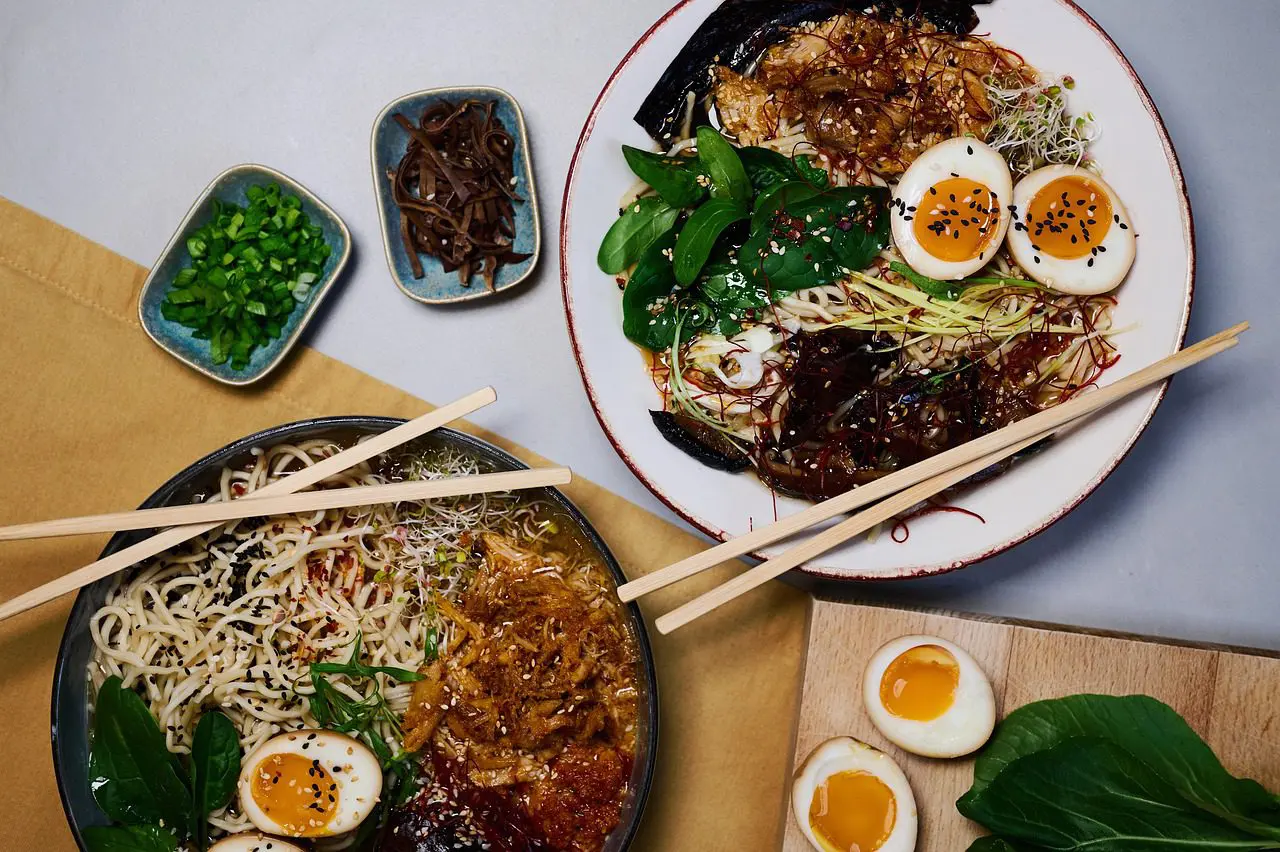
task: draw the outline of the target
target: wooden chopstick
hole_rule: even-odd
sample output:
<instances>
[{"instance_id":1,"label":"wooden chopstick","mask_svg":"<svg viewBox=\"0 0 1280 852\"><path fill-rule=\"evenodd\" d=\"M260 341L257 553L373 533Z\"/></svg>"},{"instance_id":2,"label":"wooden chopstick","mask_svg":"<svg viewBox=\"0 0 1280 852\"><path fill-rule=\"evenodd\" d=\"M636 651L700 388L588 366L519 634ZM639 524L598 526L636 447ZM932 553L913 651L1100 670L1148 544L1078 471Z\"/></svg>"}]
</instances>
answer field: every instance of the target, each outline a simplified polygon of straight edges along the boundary
<instances>
[{"instance_id":1,"label":"wooden chopstick","mask_svg":"<svg viewBox=\"0 0 1280 852\"><path fill-rule=\"evenodd\" d=\"M1066 423L1091 413L1234 345L1236 336L1248 328L1248 323L1240 323L1101 389L1088 393L882 478L716 546L619 587L619 595L623 601L630 601L724 562L796 534L826 520L889 496L978 457L988 455L1038 434L1048 434Z\"/></svg>"},{"instance_id":2,"label":"wooden chopstick","mask_svg":"<svg viewBox=\"0 0 1280 852\"><path fill-rule=\"evenodd\" d=\"M362 462L379 455L494 402L497 396L492 387L486 387L379 435L370 438L313 465L267 485L255 493L255 499L295 493ZM178 545L215 527L216 523L201 523L171 528L0 604L0 621L50 601Z\"/></svg>"},{"instance_id":3,"label":"wooden chopstick","mask_svg":"<svg viewBox=\"0 0 1280 852\"><path fill-rule=\"evenodd\" d=\"M1241 323L1100 390L1038 414L906 469L918 468L961 449L969 449L960 463L915 484L772 558L767 560L656 619L655 624L660 633L667 634L795 567L839 545L973 475L1047 437L1070 423L1120 399L1139 389L1229 349L1239 343L1235 336L1249 327ZM974 447L984 442L997 445L998 449L976 458ZM1028 435L1026 426L1041 418L1042 428ZM1094 402L1091 406L1077 405L1087 400ZM1043 418L1057 412L1057 418Z\"/></svg>"},{"instance_id":4,"label":"wooden chopstick","mask_svg":"<svg viewBox=\"0 0 1280 852\"><path fill-rule=\"evenodd\" d=\"M435 499L460 495L510 491L568 484L572 479L571 470L563 467L550 467L369 486L357 486L262 498L252 495L226 502L163 507L61 519L0 527L0 541L54 537L104 532L161 528L190 524L224 522L252 517L284 515L332 509Z\"/></svg>"}]
</instances>

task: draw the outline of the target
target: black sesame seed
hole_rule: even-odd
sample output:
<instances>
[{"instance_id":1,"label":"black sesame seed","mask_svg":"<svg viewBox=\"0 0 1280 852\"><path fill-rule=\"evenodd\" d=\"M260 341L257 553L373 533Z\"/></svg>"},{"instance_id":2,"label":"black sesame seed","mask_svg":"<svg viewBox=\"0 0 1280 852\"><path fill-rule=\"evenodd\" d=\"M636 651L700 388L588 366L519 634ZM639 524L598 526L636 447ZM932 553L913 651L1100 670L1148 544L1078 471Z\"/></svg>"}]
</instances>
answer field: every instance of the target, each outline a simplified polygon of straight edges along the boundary
<instances>
[{"instance_id":1,"label":"black sesame seed","mask_svg":"<svg viewBox=\"0 0 1280 852\"><path fill-rule=\"evenodd\" d=\"M971 144L967 146L967 151L968 155L972 155L974 154L974 150Z\"/></svg>"}]
</instances>

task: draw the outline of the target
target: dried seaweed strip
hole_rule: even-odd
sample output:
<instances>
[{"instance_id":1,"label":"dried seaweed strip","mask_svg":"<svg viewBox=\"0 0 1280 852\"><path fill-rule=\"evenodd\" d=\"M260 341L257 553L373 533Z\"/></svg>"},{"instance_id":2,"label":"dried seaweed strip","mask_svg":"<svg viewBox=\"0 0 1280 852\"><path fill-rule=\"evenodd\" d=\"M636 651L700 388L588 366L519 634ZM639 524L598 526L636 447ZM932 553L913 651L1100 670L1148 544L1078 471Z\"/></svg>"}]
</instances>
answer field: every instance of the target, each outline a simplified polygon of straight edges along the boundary
<instances>
[{"instance_id":1,"label":"dried seaweed strip","mask_svg":"<svg viewBox=\"0 0 1280 852\"><path fill-rule=\"evenodd\" d=\"M465 287L477 271L490 291L499 265L522 261L530 255L513 251L512 243L515 236L515 204L525 202L514 190L514 139L494 114L496 103L465 100L456 104L443 101L425 109L416 124L399 113L392 118L411 135L406 151L396 169L387 173L395 202L400 210L401 238L410 257L415 279L425 275L418 254L438 257L446 272L456 271Z\"/></svg>"}]
</instances>

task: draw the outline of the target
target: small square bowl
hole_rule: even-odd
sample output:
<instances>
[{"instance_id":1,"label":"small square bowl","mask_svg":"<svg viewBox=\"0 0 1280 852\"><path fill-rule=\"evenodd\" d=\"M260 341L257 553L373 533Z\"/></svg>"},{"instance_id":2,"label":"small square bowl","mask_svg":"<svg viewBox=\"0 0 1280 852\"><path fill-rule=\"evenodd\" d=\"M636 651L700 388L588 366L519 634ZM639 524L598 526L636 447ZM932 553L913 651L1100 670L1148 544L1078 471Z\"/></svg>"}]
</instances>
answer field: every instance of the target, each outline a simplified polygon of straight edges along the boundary
<instances>
[{"instance_id":1,"label":"small square bowl","mask_svg":"<svg viewBox=\"0 0 1280 852\"><path fill-rule=\"evenodd\" d=\"M139 300L139 319L148 336L163 349L184 363L211 378L229 385L244 386L260 380L280 364L293 347L350 258L352 241L348 228L332 209L301 184L279 171L262 165L249 163L234 166L219 174L199 195L159 257L143 285ZM162 317L161 305L178 271L191 263L186 248L186 238L212 218L212 200L248 206L247 188L272 182L278 183L285 193L296 195L301 200L301 208L312 223L320 226L324 240L332 248L322 274L313 284L305 301L292 312L279 337L254 350L246 367L240 370L232 369L229 362L213 364L210 341L195 338L192 330Z\"/></svg>"},{"instance_id":2,"label":"small square bowl","mask_svg":"<svg viewBox=\"0 0 1280 852\"><path fill-rule=\"evenodd\" d=\"M385 254L392 277L401 291L414 300L429 304L453 303L485 297L514 287L530 275L539 260L541 241L540 219L527 131L522 111L513 97L504 90L479 86L438 88L411 93L389 103L379 114L374 123L371 136L371 161ZM478 275L473 275L470 286L464 286L455 272L445 272L439 258L420 256L425 275L422 279L415 279L399 230L399 213L386 174L397 167L408 145L410 135L392 119L394 114L401 113L416 122L427 107L442 100L457 101L466 99L496 102L495 114L514 139L513 164L516 194L525 200L515 206L513 250L530 256L519 263L501 265L496 271L493 291L488 290Z\"/></svg>"}]
</instances>

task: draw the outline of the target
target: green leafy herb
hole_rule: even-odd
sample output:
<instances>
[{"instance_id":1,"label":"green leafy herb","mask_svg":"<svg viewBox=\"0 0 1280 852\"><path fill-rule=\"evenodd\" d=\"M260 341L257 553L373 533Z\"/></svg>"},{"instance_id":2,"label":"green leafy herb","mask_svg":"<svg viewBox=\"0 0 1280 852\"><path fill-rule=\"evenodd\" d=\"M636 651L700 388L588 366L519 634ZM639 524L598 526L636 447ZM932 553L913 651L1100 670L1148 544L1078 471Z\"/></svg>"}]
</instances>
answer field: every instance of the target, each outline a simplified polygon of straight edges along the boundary
<instances>
[{"instance_id":1,"label":"green leafy herb","mask_svg":"<svg viewBox=\"0 0 1280 852\"><path fill-rule=\"evenodd\" d=\"M119 677L110 677L100 688L95 707L93 736L89 762L90 784L95 799L103 813L115 821L135 826L157 825L186 837L193 822L191 789L187 774L176 756L168 751L163 734L141 698L134 692L124 688Z\"/></svg>"},{"instance_id":2,"label":"green leafy herb","mask_svg":"<svg viewBox=\"0 0 1280 852\"><path fill-rule=\"evenodd\" d=\"M406 669L386 666L370 666L361 662L362 634L358 631L346 663L311 663L310 670L314 693L309 699L309 708L321 727L361 738L368 745L380 762L384 775L383 796L376 809L376 814L365 821L378 828L385 820L388 802L404 802L416 788L416 757L409 753L394 754L377 729L378 722L384 723L398 735L402 732L399 717L389 706L377 685L376 674L382 674L402 683L422 680L426 675ZM348 697L328 681L326 674L343 675L354 683L364 679L374 679L375 687L367 697L357 700ZM433 652L435 639L432 635L430 648Z\"/></svg>"},{"instance_id":3,"label":"green leafy herb","mask_svg":"<svg viewBox=\"0 0 1280 852\"><path fill-rule=\"evenodd\" d=\"M760 147L743 147L737 151L752 186L758 192L764 192L781 183L802 180L803 176L797 168L792 159L772 149Z\"/></svg>"},{"instance_id":4,"label":"green leafy herb","mask_svg":"<svg viewBox=\"0 0 1280 852\"><path fill-rule=\"evenodd\" d=\"M698 159L691 157L670 157L624 145L622 149L624 157L634 173L657 192L660 197L669 204L678 208L692 207L707 195L707 178L703 173Z\"/></svg>"},{"instance_id":5,"label":"green leafy herb","mask_svg":"<svg viewBox=\"0 0 1280 852\"><path fill-rule=\"evenodd\" d=\"M963 291L964 287L962 283L954 281L946 282L918 273L904 263L893 261L890 265L890 269L908 279L920 290L932 298L953 301L959 298Z\"/></svg>"},{"instance_id":6,"label":"green leafy herb","mask_svg":"<svg viewBox=\"0 0 1280 852\"><path fill-rule=\"evenodd\" d=\"M820 194L820 190L808 183L801 180L793 180L775 185L758 196L754 202L751 225L752 232L769 227L772 219L786 206L812 198Z\"/></svg>"},{"instance_id":7,"label":"green leafy herb","mask_svg":"<svg viewBox=\"0 0 1280 852\"><path fill-rule=\"evenodd\" d=\"M965 288L980 284L995 284L1036 288L1037 284L1033 281L1009 277L975 277L954 281L941 281L919 273L904 263L895 261L890 263L891 270L907 278L920 290L933 298L951 301L959 299Z\"/></svg>"},{"instance_id":8,"label":"green leafy herb","mask_svg":"<svg viewBox=\"0 0 1280 852\"><path fill-rule=\"evenodd\" d=\"M829 175L823 168L811 164L808 156L802 155L795 158L795 165L797 170L803 178L815 186L821 188L827 188L829 181Z\"/></svg>"},{"instance_id":9,"label":"green leafy herb","mask_svg":"<svg viewBox=\"0 0 1280 852\"><path fill-rule=\"evenodd\" d=\"M729 198L711 199L696 209L680 232L674 251L673 264L676 280L686 287L693 283L709 257L717 241L728 227L747 218L748 214L745 206Z\"/></svg>"},{"instance_id":10,"label":"green leafy herb","mask_svg":"<svg viewBox=\"0 0 1280 852\"><path fill-rule=\"evenodd\" d=\"M774 292L786 293L831 282L852 270L865 268L888 242L887 192L883 189L862 187L838 187L820 193L805 184L784 184L773 189L772 198L759 202L752 221L752 234L741 249L740 262L754 278Z\"/></svg>"},{"instance_id":11,"label":"green leafy herb","mask_svg":"<svg viewBox=\"0 0 1280 852\"><path fill-rule=\"evenodd\" d=\"M191 759L192 783L195 817L192 832L201 850L205 848L207 837L207 822L209 814L227 806L235 792L241 763L241 754L238 731L229 718L220 712L210 711L202 715L194 732Z\"/></svg>"},{"instance_id":12,"label":"green leafy herb","mask_svg":"<svg viewBox=\"0 0 1280 852\"><path fill-rule=\"evenodd\" d=\"M331 251L319 226L311 224L297 197L283 193L276 183L247 189L248 208L213 199L211 219L185 240L191 265L178 272L160 308L164 318L192 329L196 338L210 341L212 360L218 365L229 361L233 370L246 367L254 350L280 335L283 327L298 304L306 300Z\"/></svg>"},{"instance_id":13,"label":"green leafy herb","mask_svg":"<svg viewBox=\"0 0 1280 852\"><path fill-rule=\"evenodd\" d=\"M698 127L696 134L699 160L711 181L711 194L714 199L728 198L744 206L749 203L752 193L752 187L737 151L718 131L708 126Z\"/></svg>"},{"instance_id":14,"label":"green leafy herb","mask_svg":"<svg viewBox=\"0 0 1280 852\"><path fill-rule=\"evenodd\" d=\"M84 828L81 833L88 852L175 852L178 848L178 840L171 832L154 825L144 826L115 826L105 827L97 826Z\"/></svg>"},{"instance_id":15,"label":"green leafy herb","mask_svg":"<svg viewBox=\"0 0 1280 852\"><path fill-rule=\"evenodd\" d=\"M1280 849L1280 801L1254 781L1229 775L1210 749L1172 708L1146 696L1081 695L1030 704L1010 714L976 762L974 785L956 804L961 813L987 827L1018 849L1092 850L1203 849ZM993 852L995 840L975 848Z\"/></svg>"},{"instance_id":16,"label":"green leafy herb","mask_svg":"<svg viewBox=\"0 0 1280 852\"><path fill-rule=\"evenodd\" d=\"M670 346L675 334L677 292L678 286L669 254L673 252L676 241L676 231L674 227L652 244L638 262L626 285L623 295L623 332L630 341L653 351L659 351Z\"/></svg>"},{"instance_id":17,"label":"green leafy herb","mask_svg":"<svg viewBox=\"0 0 1280 852\"><path fill-rule=\"evenodd\" d=\"M600 269L609 274L618 274L637 261L647 248L661 235L674 225L680 213L679 209L658 198L644 197L632 202L608 231L598 251L597 261Z\"/></svg>"}]
</instances>

